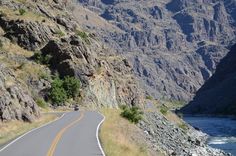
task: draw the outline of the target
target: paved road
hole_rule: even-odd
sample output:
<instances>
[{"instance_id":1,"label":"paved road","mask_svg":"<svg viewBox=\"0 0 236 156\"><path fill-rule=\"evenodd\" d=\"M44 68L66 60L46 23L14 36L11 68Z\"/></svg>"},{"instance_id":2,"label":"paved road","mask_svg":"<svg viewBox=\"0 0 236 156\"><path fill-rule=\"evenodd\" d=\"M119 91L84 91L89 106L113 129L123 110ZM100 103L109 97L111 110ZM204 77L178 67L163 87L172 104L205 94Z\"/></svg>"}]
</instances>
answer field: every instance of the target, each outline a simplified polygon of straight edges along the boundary
<instances>
[{"instance_id":1,"label":"paved road","mask_svg":"<svg viewBox=\"0 0 236 156\"><path fill-rule=\"evenodd\" d=\"M102 151L99 147L96 135L98 124L103 120L103 116L96 112L90 112L73 112L67 113L60 119L50 124L38 129L31 132L27 134L13 143L2 151L0 149L0 156L102 156Z\"/></svg>"}]
</instances>

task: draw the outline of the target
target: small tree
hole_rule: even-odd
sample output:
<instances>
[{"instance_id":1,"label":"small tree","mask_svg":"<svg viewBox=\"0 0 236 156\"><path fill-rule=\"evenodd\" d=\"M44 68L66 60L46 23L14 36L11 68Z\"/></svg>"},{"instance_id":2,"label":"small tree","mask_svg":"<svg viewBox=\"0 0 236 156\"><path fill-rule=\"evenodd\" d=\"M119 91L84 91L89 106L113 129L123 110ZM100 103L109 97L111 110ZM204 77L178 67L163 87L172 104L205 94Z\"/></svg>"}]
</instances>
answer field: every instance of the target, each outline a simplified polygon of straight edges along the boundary
<instances>
[{"instance_id":1,"label":"small tree","mask_svg":"<svg viewBox=\"0 0 236 156\"><path fill-rule=\"evenodd\" d=\"M143 112L137 107L132 107L130 108L126 106L122 106L122 110L123 110L121 114L121 116L127 119L131 122L137 124L143 117Z\"/></svg>"}]
</instances>

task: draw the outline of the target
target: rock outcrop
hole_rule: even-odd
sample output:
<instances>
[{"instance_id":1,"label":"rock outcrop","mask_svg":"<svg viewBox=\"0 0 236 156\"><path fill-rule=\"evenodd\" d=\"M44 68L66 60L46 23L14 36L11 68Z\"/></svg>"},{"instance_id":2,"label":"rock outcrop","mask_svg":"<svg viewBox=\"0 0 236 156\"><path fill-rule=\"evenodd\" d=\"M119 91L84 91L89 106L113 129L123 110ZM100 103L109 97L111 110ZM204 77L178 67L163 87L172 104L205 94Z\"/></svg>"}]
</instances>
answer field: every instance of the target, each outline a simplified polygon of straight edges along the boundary
<instances>
[{"instance_id":1,"label":"rock outcrop","mask_svg":"<svg viewBox=\"0 0 236 156\"><path fill-rule=\"evenodd\" d=\"M208 114L231 115L235 115L236 113L236 45L234 45L231 49L231 51L226 55L228 56L224 57L217 67L216 71L210 79L201 87L192 101L187 105L183 108L182 107L181 112L188 114Z\"/></svg>"},{"instance_id":2,"label":"rock outcrop","mask_svg":"<svg viewBox=\"0 0 236 156\"><path fill-rule=\"evenodd\" d=\"M86 43L83 39L78 36L73 35L68 38L63 38L59 41L50 41L45 47L41 49L43 55L48 55L52 56L50 62L51 68L57 70L62 77L68 75L78 77L81 81L83 86L84 102L88 104L90 103L97 106L118 107L119 104L137 105L141 104L140 98L141 92L137 86L137 83L135 79L132 75L132 68L130 64L126 59L119 56L114 56L114 54L101 46L99 42L91 38Z\"/></svg>"},{"instance_id":3,"label":"rock outcrop","mask_svg":"<svg viewBox=\"0 0 236 156\"><path fill-rule=\"evenodd\" d=\"M21 86L19 82L17 81L12 72L1 64L0 67L0 117L1 121L5 121L17 119L17 120L21 120L31 122L36 118L40 116L39 108L35 102L32 98L29 92Z\"/></svg>"},{"instance_id":4,"label":"rock outcrop","mask_svg":"<svg viewBox=\"0 0 236 156\"><path fill-rule=\"evenodd\" d=\"M217 1L213 0L158 0L160 1L152 0L147 1L139 0L131 0L127 1L119 0L113 1L93 0L78 0L86 9L78 6L78 9L84 9L83 13L75 10L76 17L79 21L83 21L82 25L86 28L99 34L109 46L117 50L117 53L121 53L127 56L132 62L136 75L147 92L158 98L183 100L186 101L190 100L201 86L214 72L218 63L227 53L229 48L232 44L236 37L235 26L235 14L236 2L233 0L221 0Z\"/></svg>"},{"instance_id":5,"label":"rock outcrop","mask_svg":"<svg viewBox=\"0 0 236 156\"><path fill-rule=\"evenodd\" d=\"M129 105L141 105L143 96L142 94L142 90L139 89L137 81L133 75L133 69L131 64L125 57L115 54L113 49L109 49L92 33L86 32L80 28L80 23L76 21L71 13L71 5L65 1L52 1L48 0L40 1L29 1L27 3L11 0L7 0L1 3L0 25L2 30L4 31L3 37L9 39L12 43L16 44L25 49L35 52L41 52L43 57L48 57L49 61L48 64L52 72L59 73L59 77L70 76L74 76L81 80L82 85L81 94L82 104L89 106L98 106L117 107L122 104ZM37 88L38 83L34 82L28 84L34 89ZM24 9L24 13L20 14L20 10ZM40 91L36 94L45 94ZM7 10L7 14L3 12Z\"/></svg>"}]
</instances>

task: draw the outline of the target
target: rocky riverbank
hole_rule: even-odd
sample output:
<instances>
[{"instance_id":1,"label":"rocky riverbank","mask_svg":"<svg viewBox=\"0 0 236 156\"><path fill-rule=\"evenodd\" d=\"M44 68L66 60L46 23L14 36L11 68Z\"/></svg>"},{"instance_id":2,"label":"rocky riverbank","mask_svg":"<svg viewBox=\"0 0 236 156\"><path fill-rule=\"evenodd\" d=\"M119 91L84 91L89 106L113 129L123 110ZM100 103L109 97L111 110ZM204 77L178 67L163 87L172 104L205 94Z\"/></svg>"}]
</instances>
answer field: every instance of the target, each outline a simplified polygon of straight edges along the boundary
<instances>
[{"instance_id":1,"label":"rocky riverbank","mask_svg":"<svg viewBox=\"0 0 236 156\"><path fill-rule=\"evenodd\" d=\"M206 141L208 137L207 135L201 132L196 130L190 126L184 123L182 125L178 125L168 120L164 116L157 112L146 112L144 120L140 122L138 126L144 131L146 140L150 149L153 149L157 151L164 151L164 155L179 156L201 156L199 155L208 156L228 156L231 155L220 150L212 148L207 145Z\"/></svg>"}]
</instances>

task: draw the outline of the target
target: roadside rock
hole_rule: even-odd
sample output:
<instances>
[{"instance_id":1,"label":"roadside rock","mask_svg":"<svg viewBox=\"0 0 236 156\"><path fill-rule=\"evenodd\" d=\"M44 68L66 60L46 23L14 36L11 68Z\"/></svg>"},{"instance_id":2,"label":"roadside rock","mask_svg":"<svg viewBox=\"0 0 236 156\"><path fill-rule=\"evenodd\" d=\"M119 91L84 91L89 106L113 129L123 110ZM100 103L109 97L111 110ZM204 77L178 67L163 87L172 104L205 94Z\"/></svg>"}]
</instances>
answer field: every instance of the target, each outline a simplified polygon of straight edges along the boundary
<instances>
[{"instance_id":1,"label":"roadside rock","mask_svg":"<svg viewBox=\"0 0 236 156\"><path fill-rule=\"evenodd\" d=\"M39 108L28 92L24 89L21 86L17 81L11 71L6 68L2 65L0 65L0 113L0 117L1 121L5 121L17 119L17 120L21 120L31 122L36 118L40 116Z\"/></svg>"},{"instance_id":2,"label":"roadside rock","mask_svg":"<svg viewBox=\"0 0 236 156\"><path fill-rule=\"evenodd\" d=\"M156 112L147 112L149 113L145 113L145 120L141 121L138 126L143 130L150 148L154 148L155 150L155 146L157 146L161 149L166 152L166 155L187 156L198 156L202 155L207 156L227 156L230 154L227 154L220 150L211 148L207 144L206 146L207 135L199 131L194 130L193 128L187 125L186 124L187 128L183 129L167 120L165 117Z\"/></svg>"}]
</instances>

